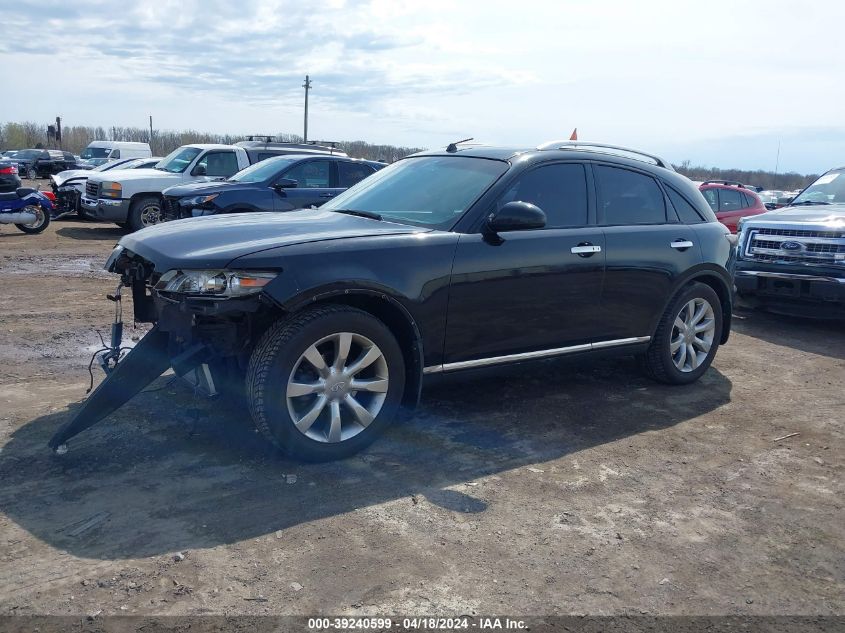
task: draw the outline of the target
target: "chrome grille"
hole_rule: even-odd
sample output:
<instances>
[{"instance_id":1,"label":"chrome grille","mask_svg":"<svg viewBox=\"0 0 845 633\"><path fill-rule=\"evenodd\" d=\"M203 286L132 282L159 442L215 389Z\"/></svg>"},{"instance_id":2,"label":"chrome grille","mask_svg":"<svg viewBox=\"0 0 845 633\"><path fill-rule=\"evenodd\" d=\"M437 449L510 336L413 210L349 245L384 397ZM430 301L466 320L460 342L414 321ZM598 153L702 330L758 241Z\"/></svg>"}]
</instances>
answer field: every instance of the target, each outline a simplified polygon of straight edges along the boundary
<instances>
[{"instance_id":1,"label":"chrome grille","mask_svg":"<svg viewBox=\"0 0 845 633\"><path fill-rule=\"evenodd\" d=\"M86 197L90 199L96 200L99 196L99 183L93 182L89 179L86 183Z\"/></svg>"},{"instance_id":2,"label":"chrome grille","mask_svg":"<svg viewBox=\"0 0 845 633\"><path fill-rule=\"evenodd\" d=\"M748 234L743 255L747 259L764 262L802 263L809 264L845 264L845 230L816 230L785 228L757 228L747 227Z\"/></svg>"}]
</instances>

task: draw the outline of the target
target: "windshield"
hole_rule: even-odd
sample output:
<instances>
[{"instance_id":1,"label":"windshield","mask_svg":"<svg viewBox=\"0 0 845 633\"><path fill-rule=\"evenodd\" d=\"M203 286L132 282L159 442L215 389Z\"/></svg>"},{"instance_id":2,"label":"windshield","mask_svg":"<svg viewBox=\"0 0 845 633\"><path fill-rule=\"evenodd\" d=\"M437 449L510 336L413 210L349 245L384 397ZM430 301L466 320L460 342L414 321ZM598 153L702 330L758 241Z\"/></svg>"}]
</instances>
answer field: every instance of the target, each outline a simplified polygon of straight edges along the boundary
<instances>
[{"instance_id":1,"label":"windshield","mask_svg":"<svg viewBox=\"0 0 845 633\"><path fill-rule=\"evenodd\" d=\"M180 173L184 172L194 159L201 153L201 149L193 147L182 147L176 149L154 166L156 169L163 170L172 173Z\"/></svg>"},{"instance_id":2,"label":"windshield","mask_svg":"<svg viewBox=\"0 0 845 633\"><path fill-rule=\"evenodd\" d=\"M791 205L802 204L822 204L845 203L845 170L835 170L827 173L817 179L813 184L808 187L790 203Z\"/></svg>"},{"instance_id":3,"label":"windshield","mask_svg":"<svg viewBox=\"0 0 845 633\"><path fill-rule=\"evenodd\" d=\"M449 229L482 193L508 169L508 164L502 161L456 156L424 156L402 160L373 174L320 208L325 209L352 210L379 214L386 220L434 228Z\"/></svg>"},{"instance_id":4,"label":"windshield","mask_svg":"<svg viewBox=\"0 0 845 633\"><path fill-rule=\"evenodd\" d=\"M274 177L282 170L293 163L297 162L297 158L279 157L274 157L259 162L246 168L232 176L229 180L231 181L245 183L254 183L264 181Z\"/></svg>"},{"instance_id":5,"label":"windshield","mask_svg":"<svg viewBox=\"0 0 845 633\"><path fill-rule=\"evenodd\" d=\"M112 148L96 147L86 147L79 156L83 159L100 158L107 158Z\"/></svg>"}]
</instances>

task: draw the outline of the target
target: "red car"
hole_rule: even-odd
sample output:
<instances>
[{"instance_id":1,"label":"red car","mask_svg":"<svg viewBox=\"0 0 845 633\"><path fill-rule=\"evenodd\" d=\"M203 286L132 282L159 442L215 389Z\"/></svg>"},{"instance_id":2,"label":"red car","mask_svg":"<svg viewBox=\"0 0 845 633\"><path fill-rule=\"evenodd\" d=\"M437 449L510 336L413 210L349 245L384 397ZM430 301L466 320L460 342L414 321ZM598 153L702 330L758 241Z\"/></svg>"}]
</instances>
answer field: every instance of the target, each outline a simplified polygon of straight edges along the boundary
<instances>
[{"instance_id":1,"label":"red car","mask_svg":"<svg viewBox=\"0 0 845 633\"><path fill-rule=\"evenodd\" d=\"M759 214L767 212L767 208L756 193L738 182L719 180L711 180L702 183L699 188L719 221L727 227L733 233L737 233L737 224L740 218Z\"/></svg>"}]
</instances>

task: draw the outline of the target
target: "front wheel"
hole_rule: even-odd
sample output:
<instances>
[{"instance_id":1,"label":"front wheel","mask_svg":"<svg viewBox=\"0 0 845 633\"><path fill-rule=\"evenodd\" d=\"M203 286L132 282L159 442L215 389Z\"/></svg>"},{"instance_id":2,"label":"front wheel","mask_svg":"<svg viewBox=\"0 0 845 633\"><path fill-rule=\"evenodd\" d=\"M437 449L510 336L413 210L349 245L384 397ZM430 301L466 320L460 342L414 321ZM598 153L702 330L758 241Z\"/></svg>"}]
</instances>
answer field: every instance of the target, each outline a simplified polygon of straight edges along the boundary
<instances>
[{"instance_id":1,"label":"front wheel","mask_svg":"<svg viewBox=\"0 0 845 633\"><path fill-rule=\"evenodd\" d=\"M128 222L129 228L133 231L137 231L160 223L162 218L161 200L153 196L148 196L137 200L132 203L129 214Z\"/></svg>"},{"instance_id":2,"label":"front wheel","mask_svg":"<svg viewBox=\"0 0 845 633\"><path fill-rule=\"evenodd\" d=\"M16 227L23 232L29 234L37 234L42 232L49 226L50 220L49 213L39 206L28 206L23 209L23 212L33 213L36 217L33 223L25 224L16 224Z\"/></svg>"},{"instance_id":3,"label":"front wheel","mask_svg":"<svg viewBox=\"0 0 845 633\"><path fill-rule=\"evenodd\" d=\"M395 337L383 323L367 312L341 305L329 305L310 309L292 317L278 322L267 331L252 353L247 372L247 394L251 413L257 427L267 439L293 457L309 461L327 461L346 457L363 449L390 425L398 410L403 393L405 376L403 356Z\"/></svg>"},{"instance_id":4,"label":"front wheel","mask_svg":"<svg viewBox=\"0 0 845 633\"><path fill-rule=\"evenodd\" d=\"M721 304L718 295L709 285L695 282L681 289L662 316L655 335L644 357L645 370L655 380L669 384L688 384L698 380L709 367L719 346L723 322Z\"/></svg>"}]
</instances>

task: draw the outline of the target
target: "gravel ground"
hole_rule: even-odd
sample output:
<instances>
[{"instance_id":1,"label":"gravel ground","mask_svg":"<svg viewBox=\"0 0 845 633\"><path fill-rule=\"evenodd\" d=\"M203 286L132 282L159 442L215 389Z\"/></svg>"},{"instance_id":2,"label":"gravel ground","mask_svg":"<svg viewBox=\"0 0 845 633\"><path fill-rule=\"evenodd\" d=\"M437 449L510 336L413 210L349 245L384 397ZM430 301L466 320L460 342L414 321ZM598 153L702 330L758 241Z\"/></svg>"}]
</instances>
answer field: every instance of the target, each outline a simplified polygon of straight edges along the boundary
<instances>
[{"instance_id":1,"label":"gravel ground","mask_svg":"<svg viewBox=\"0 0 845 633\"><path fill-rule=\"evenodd\" d=\"M639 374L633 359L550 361L427 382L423 407L361 455L339 463L309 466L277 458L254 432L245 412L195 399L189 389L164 377L108 419L72 441L69 453L58 459L45 448L48 438L85 396L88 359L110 322L112 306L104 297L116 281L99 268L122 231L113 225L56 220L42 236L27 236L6 225L0 229L0 614L449 614L845 614L845 519L842 484L845 359L843 324L796 319L739 309L732 338L700 383L678 389L655 384ZM127 327L126 339L144 333Z\"/></svg>"}]
</instances>

